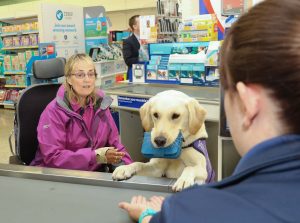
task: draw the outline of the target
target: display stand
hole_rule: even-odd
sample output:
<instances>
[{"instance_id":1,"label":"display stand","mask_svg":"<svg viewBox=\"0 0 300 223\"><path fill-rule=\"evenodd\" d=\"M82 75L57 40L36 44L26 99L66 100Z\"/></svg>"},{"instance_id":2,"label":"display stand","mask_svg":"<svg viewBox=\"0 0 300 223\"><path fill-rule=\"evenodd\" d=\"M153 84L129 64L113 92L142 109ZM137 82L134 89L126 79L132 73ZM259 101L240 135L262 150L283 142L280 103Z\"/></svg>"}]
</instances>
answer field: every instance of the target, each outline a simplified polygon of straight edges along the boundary
<instances>
[{"instance_id":1,"label":"display stand","mask_svg":"<svg viewBox=\"0 0 300 223\"><path fill-rule=\"evenodd\" d=\"M157 42L162 43L173 42L177 42L178 36L178 28L182 18L181 12L179 12L179 4L178 0L168 0L164 1L158 0L157 3L157 16L156 14L158 27L157 38Z\"/></svg>"},{"instance_id":2,"label":"display stand","mask_svg":"<svg viewBox=\"0 0 300 223\"><path fill-rule=\"evenodd\" d=\"M96 87L106 88L113 85L117 79L125 80L124 75L125 76L127 71L127 67L123 59L122 52L122 45L118 43L112 43L108 44L99 44L91 48L89 52L89 56L93 59L97 74Z\"/></svg>"},{"instance_id":3,"label":"display stand","mask_svg":"<svg viewBox=\"0 0 300 223\"><path fill-rule=\"evenodd\" d=\"M110 61L104 61L94 62L97 74L96 86L98 87L105 88L112 86L116 81L117 76L121 75L122 76L126 75L127 69L125 62L122 60L114 60Z\"/></svg>"}]
</instances>

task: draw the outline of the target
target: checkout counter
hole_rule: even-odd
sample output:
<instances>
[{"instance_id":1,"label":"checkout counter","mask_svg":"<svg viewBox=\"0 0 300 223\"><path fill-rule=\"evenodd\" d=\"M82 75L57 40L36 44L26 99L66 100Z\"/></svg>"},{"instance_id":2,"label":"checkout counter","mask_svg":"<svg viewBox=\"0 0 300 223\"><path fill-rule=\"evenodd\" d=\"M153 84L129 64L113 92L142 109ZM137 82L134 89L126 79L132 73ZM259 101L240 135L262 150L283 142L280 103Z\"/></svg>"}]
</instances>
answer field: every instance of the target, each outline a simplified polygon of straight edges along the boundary
<instances>
[{"instance_id":1,"label":"checkout counter","mask_svg":"<svg viewBox=\"0 0 300 223\"><path fill-rule=\"evenodd\" d=\"M129 223L133 222L128 216L126 212L118 207L118 203L122 201L130 201L132 196L137 195L142 195L148 198L155 195L164 196L170 195L172 186L176 181L172 179L135 176L126 181L113 181L109 173L68 170L14 165L0 164L0 215L1 222L11 223L24 222L37 223L41 222L46 223L60 222L85 223L105 222L106 223Z\"/></svg>"},{"instance_id":2,"label":"checkout counter","mask_svg":"<svg viewBox=\"0 0 300 223\"><path fill-rule=\"evenodd\" d=\"M219 179L222 175L217 172L220 172L221 164L218 164L218 159L220 163L220 158L218 158L218 143L220 99L220 95L219 88L179 85L157 84L122 83L108 89L104 89L105 93L113 98L113 103L111 107L119 112L120 135L122 144L124 144L134 161L146 161L140 152L143 139L143 135L144 131L141 122L139 112L139 108L151 97L162 91L169 90L171 89L180 91L196 99L206 109L207 113L206 121L205 123L208 134L207 145L209 155L214 169Z\"/></svg>"},{"instance_id":3,"label":"checkout counter","mask_svg":"<svg viewBox=\"0 0 300 223\"><path fill-rule=\"evenodd\" d=\"M0 189L1 197L0 208L1 222L45 222L66 222L79 223L86 222L127 223L132 222L125 211L118 208L118 203L122 201L129 201L133 195L142 195L148 198L155 195L168 196L172 193L172 185L176 182L175 179L145 177L141 176L135 176L125 181L113 181L110 173L91 172L15 165L0 164ZM111 107L119 112L120 128L120 134L122 142L130 153L134 161L145 161L140 152L144 132L140 120L139 109L149 98L162 91L172 89L181 91L195 98L207 110L206 127L208 133L207 146L211 161L219 181L224 175L224 170L232 171L230 165L234 166L232 160L232 153L227 151L234 151L231 139L223 142L219 136L220 93L218 88L211 88L191 86L175 85L141 84L121 84L105 90L106 94L111 96L114 100Z\"/></svg>"}]
</instances>

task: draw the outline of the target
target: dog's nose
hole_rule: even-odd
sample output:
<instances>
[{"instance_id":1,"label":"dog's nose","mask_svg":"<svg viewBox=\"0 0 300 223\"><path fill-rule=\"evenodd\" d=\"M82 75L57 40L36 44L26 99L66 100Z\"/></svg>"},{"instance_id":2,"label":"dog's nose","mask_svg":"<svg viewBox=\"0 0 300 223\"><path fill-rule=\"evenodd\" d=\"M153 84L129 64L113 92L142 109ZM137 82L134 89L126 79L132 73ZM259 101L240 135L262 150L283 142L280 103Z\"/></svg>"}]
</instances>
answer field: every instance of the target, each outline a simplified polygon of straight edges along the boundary
<instances>
[{"instance_id":1,"label":"dog's nose","mask_svg":"<svg viewBox=\"0 0 300 223\"><path fill-rule=\"evenodd\" d=\"M154 140L154 141L158 147L163 147L166 143L166 138L162 136L158 136L160 137L156 137Z\"/></svg>"}]
</instances>

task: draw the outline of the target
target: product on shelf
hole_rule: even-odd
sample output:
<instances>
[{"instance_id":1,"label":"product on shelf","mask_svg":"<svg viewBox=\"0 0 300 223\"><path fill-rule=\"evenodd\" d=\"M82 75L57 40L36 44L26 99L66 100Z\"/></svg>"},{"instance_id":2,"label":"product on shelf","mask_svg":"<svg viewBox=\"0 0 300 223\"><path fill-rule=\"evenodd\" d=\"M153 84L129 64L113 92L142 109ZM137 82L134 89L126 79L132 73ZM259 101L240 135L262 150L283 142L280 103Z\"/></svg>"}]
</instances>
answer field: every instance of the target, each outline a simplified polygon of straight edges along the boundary
<instances>
[{"instance_id":1,"label":"product on shelf","mask_svg":"<svg viewBox=\"0 0 300 223\"><path fill-rule=\"evenodd\" d=\"M119 43L111 43L109 44L99 44L98 47L93 49L92 57L93 61L97 62L98 61L104 61L115 60L119 60L123 58L122 51L122 45Z\"/></svg>"},{"instance_id":2,"label":"product on shelf","mask_svg":"<svg viewBox=\"0 0 300 223\"><path fill-rule=\"evenodd\" d=\"M8 89L10 90L0 90L0 102L8 104L12 104L16 103L18 99L20 94L21 94L21 91L13 89Z\"/></svg>"},{"instance_id":3,"label":"product on shelf","mask_svg":"<svg viewBox=\"0 0 300 223\"><path fill-rule=\"evenodd\" d=\"M12 67L12 71L13 70L17 71L20 70L20 66L19 57L17 56L11 56Z\"/></svg>"},{"instance_id":4,"label":"product on shelf","mask_svg":"<svg viewBox=\"0 0 300 223\"><path fill-rule=\"evenodd\" d=\"M30 46L31 44L30 45L30 40L29 35L22 35L21 38L21 45L24 46Z\"/></svg>"},{"instance_id":5,"label":"product on shelf","mask_svg":"<svg viewBox=\"0 0 300 223\"><path fill-rule=\"evenodd\" d=\"M12 47L13 45L13 37L9 37L11 36L7 37L4 37L3 40L3 46L6 47Z\"/></svg>"},{"instance_id":6,"label":"product on shelf","mask_svg":"<svg viewBox=\"0 0 300 223\"><path fill-rule=\"evenodd\" d=\"M17 90L11 90L8 100L10 101L17 102L19 94L19 91Z\"/></svg>"},{"instance_id":7,"label":"product on shelf","mask_svg":"<svg viewBox=\"0 0 300 223\"><path fill-rule=\"evenodd\" d=\"M181 13L179 9L179 1L177 0L158 0L157 3L157 13L158 15L169 16L181 16Z\"/></svg>"},{"instance_id":8,"label":"product on shelf","mask_svg":"<svg viewBox=\"0 0 300 223\"><path fill-rule=\"evenodd\" d=\"M179 9L180 1L176 0L158 0L157 3L157 27L158 25L157 32L157 42L161 42L165 43L170 42L177 42L178 38L178 28L181 22L182 15Z\"/></svg>"},{"instance_id":9,"label":"product on shelf","mask_svg":"<svg viewBox=\"0 0 300 223\"><path fill-rule=\"evenodd\" d=\"M12 28L12 32L21 32L21 25L13 25Z\"/></svg>"},{"instance_id":10,"label":"product on shelf","mask_svg":"<svg viewBox=\"0 0 300 223\"><path fill-rule=\"evenodd\" d=\"M28 62L33 55L33 51L29 50L27 51L25 51L26 64Z\"/></svg>"},{"instance_id":11,"label":"product on shelf","mask_svg":"<svg viewBox=\"0 0 300 223\"><path fill-rule=\"evenodd\" d=\"M38 45L39 41L38 36L37 34L30 34L29 37L29 41L30 45L34 46Z\"/></svg>"},{"instance_id":12,"label":"product on shelf","mask_svg":"<svg viewBox=\"0 0 300 223\"><path fill-rule=\"evenodd\" d=\"M210 14L206 14L208 15L203 15L193 16L185 19L179 27L179 42L190 42L209 41L214 41L218 40L217 22L216 15Z\"/></svg>"},{"instance_id":13,"label":"product on shelf","mask_svg":"<svg viewBox=\"0 0 300 223\"><path fill-rule=\"evenodd\" d=\"M4 71L10 71L12 68L11 60L11 56L9 55L5 55L4 58Z\"/></svg>"},{"instance_id":14,"label":"product on shelf","mask_svg":"<svg viewBox=\"0 0 300 223\"><path fill-rule=\"evenodd\" d=\"M19 36L15 36L11 38L13 39L13 45L14 47L18 47L21 46L21 40L22 36L21 39Z\"/></svg>"},{"instance_id":15,"label":"product on shelf","mask_svg":"<svg viewBox=\"0 0 300 223\"><path fill-rule=\"evenodd\" d=\"M205 85L208 86L219 86L219 81L220 77L219 70L217 67L206 67L205 81Z\"/></svg>"},{"instance_id":16,"label":"product on shelf","mask_svg":"<svg viewBox=\"0 0 300 223\"><path fill-rule=\"evenodd\" d=\"M4 33L8 33L13 32L13 27L11 26L3 26L2 29L3 34Z\"/></svg>"},{"instance_id":17,"label":"product on shelf","mask_svg":"<svg viewBox=\"0 0 300 223\"><path fill-rule=\"evenodd\" d=\"M19 52L18 54L19 60L20 65L22 63L26 63L26 57L25 52Z\"/></svg>"},{"instance_id":18,"label":"product on shelf","mask_svg":"<svg viewBox=\"0 0 300 223\"><path fill-rule=\"evenodd\" d=\"M33 31L37 31L38 29L38 22L32 22L30 23L26 23L17 25L13 25L3 26L2 29L2 33L4 34L13 33L26 32Z\"/></svg>"},{"instance_id":19,"label":"product on shelf","mask_svg":"<svg viewBox=\"0 0 300 223\"><path fill-rule=\"evenodd\" d=\"M0 102L3 102L5 99L6 91L4 89L0 89Z\"/></svg>"}]
</instances>

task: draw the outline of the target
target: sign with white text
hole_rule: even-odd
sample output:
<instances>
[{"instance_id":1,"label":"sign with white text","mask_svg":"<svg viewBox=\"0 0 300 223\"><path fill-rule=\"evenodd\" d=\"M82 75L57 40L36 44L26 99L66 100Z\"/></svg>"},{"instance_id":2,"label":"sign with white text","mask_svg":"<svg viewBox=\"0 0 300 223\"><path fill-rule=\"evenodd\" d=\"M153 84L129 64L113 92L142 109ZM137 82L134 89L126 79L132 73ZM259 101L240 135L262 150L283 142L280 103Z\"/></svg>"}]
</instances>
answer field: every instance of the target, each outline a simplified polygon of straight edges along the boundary
<instances>
[{"instance_id":1,"label":"sign with white text","mask_svg":"<svg viewBox=\"0 0 300 223\"><path fill-rule=\"evenodd\" d=\"M48 15L43 17L42 21L43 39L44 42L51 42L55 43L57 54L57 56L62 57L68 58L76 53L84 53L85 51L84 39L83 16L83 8L78 6L57 4L43 3L41 5L41 11L42 15Z\"/></svg>"}]
</instances>

